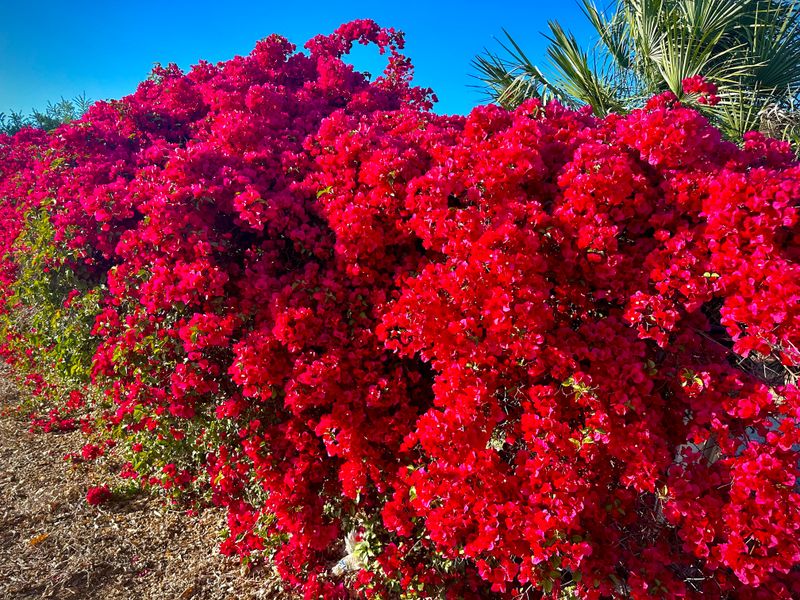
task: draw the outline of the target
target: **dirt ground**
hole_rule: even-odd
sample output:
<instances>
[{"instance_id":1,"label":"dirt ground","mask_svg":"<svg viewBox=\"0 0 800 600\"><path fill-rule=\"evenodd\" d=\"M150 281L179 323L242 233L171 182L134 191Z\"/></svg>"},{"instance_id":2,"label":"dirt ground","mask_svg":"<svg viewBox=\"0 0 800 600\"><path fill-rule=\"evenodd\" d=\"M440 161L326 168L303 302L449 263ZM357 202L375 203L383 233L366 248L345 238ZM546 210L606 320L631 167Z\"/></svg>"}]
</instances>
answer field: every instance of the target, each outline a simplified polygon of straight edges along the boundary
<instances>
[{"instance_id":1,"label":"dirt ground","mask_svg":"<svg viewBox=\"0 0 800 600\"><path fill-rule=\"evenodd\" d=\"M29 434L26 419L12 409L18 401L17 389L5 379L0 367L0 596L3 600L36 598L117 600L262 599L285 599L274 574L265 569L244 574L236 560L223 557L216 550L224 524L223 512L213 509L202 510L196 518L168 508L155 499L144 497L114 501L94 508L85 502L86 491L97 475L92 467L74 466L62 458L66 453L79 451L83 443L80 433Z\"/></svg>"}]
</instances>

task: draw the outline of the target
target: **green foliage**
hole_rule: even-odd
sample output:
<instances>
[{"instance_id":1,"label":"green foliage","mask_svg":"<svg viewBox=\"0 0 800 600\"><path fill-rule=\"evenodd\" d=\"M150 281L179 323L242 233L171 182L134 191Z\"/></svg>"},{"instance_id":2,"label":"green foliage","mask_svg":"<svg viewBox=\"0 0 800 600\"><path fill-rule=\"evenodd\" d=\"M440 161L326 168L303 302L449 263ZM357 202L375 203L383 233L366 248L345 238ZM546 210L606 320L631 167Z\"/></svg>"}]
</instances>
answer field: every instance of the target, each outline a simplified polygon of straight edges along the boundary
<instances>
[{"instance_id":1,"label":"green foliage","mask_svg":"<svg viewBox=\"0 0 800 600\"><path fill-rule=\"evenodd\" d=\"M22 129L28 127L50 131L65 123L78 119L87 111L91 104L90 100L83 94L70 100L62 97L57 103L49 102L47 107L42 111L35 109L29 115L13 110L8 114L0 112L0 134L13 135Z\"/></svg>"},{"instance_id":2,"label":"green foliage","mask_svg":"<svg viewBox=\"0 0 800 600\"><path fill-rule=\"evenodd\" d=\"M92 370L99 339L91 334L105 293L105 285L96 281L79 260L76 251L57 241L50 216L53 202L45 202L26 213L24 226L12 249L17 270L6 313L0 315L0 335L9 340L16 355L27 360L26 371L41 374L48 385L48 394L66 396L71 390L80 390L94 397L91 409L111 408L92 383ZM209 419L182 420L163 418L151 420L156 430L133 429L132 424L147 422L156 414L141 405L114 426L109 435L120 442L120 456L131 461L135 470L164 481L164 494L175 499L182 493L198 491L191 483L179 490L171 484L163 469L170 464L178 471L204 463L206 453L205 442L233 432L215 430L216 423ZM160 337L154 331L128 352L118 349L113 358L116 368L121 371L138 373L144 382L160 387L168 387L168 380L155 380L149 365L154 359L164 365L174 367L175 355L174 341Z\"/></svg>"},{"instance_id":3,"label":"green foliage","mask_svg":"<svg viewBox=\"0 0 800 600\"><path fill-rule=\"evenodd\" d=\"M91 333L95 318L99 311L103 288L72 267L73 251L54 241L54 231L49 216L47 203L26 214L24 229L16 240L14 252L18 267L17 278L13 286L8 313L0 316L0 332L12 337L42 374L52 383L64 388L76 389L90 382L92 359L97 343Z\"/></svg>"},{"instance_id":4,"label":"green foliage","mask_svg":"<svg viewBox=\"0 0 800 600\"><path fill-rule=\"evenodd\" d=\"M540 68L528 58L506 31L509 45L503 45L504 55L487 52L473 61L478 75L491 99L511 108L528 98L557 99L570 106L591 105L598 116L640 107L649 96L668 90L683 99L682 81L686 78L701 75L718 86L720 102L716 107L698 105L731 139L738 139L748 131L760 129L788 140L800 139L800 128L795 110L800 82L800 3L795 0L616 0L611 11L602 11L590 0L583 0L583 10L598 38L596 46L588 50L581 48L573 36L555 22L549 23L547 68Z\"/></svg>"}]
</instances>

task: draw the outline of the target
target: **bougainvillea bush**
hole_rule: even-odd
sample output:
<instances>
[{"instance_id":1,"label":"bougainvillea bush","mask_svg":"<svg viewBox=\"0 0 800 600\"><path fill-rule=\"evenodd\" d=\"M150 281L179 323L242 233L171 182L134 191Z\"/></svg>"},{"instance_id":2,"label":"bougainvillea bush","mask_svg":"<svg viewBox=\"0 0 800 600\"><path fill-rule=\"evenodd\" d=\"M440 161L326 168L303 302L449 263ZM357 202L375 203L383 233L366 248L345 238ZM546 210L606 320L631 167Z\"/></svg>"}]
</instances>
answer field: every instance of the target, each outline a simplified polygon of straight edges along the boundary
<instances>
[{"instance_id":1,"label":"bougainvillea bush","mask_svg":"<svg viewBox=\"0 0 800 600\"><path fill-rule=\"evenodd\" d=\"M750 133L741 147L726 141L690 104L714 101L713 87L695 78L687 82L688 102L664 93L631 114L604 118L530 100L512 112L493 106L478 107L467 118L435 115L430 91L414 87L400 34L360 20L308 42L304 54L276 35L261 41L250 55L215 65L157 68L131 97L95 104L84 117L49 134L28 130L0 139L0 266L3 354L45 399L36 423L46 429L82 426L94 440L83 458L113 451L124 462L120 477L188 504L209 502L227 508L229 531L221 550L251 560L266 556L306 597L457 598L800 598L800 489L798 485L800 398L795 378L800 364L800 169L786 145ZM373 81L342 60L355 43L374 43L389 61L385 73ZM345 536L354 541L357 569L334 576Z\"/></svg>"}]
</instances>

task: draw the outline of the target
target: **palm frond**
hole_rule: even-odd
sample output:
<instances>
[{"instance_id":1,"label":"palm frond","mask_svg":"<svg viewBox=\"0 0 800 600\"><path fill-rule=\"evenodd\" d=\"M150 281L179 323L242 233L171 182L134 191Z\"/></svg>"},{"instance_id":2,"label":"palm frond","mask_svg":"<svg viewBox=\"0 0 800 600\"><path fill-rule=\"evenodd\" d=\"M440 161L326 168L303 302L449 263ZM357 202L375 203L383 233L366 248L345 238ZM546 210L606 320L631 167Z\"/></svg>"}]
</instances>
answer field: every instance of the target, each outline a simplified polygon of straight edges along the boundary
<instances>
[{"instance_id":1,"label":"palm frond","mask_svg":"<svg viewBox=\"0 0 800 600\"><path fill-rule=\"evenodd\" d=\"M630 40L622 14L618 12L614 13L611 19L607 19L602 12L591 0L583 0L581 7L582 11L598 34L600 47L612 58L620 69L629 69L633 60Z\"/></svg>"},{"instance_id":2,"label":"palm frond","mask_svg":"<svg viewBox=\"0 0 800 600\"><path fill-rule=\"evenodd\" d=\"M597 65L590 65L588 54L581 48L572 34L567 32L557 22L549 22L551 36L546 36L551 43L547 50L547 55L557 77L556 85L570 97L581 103L591 105L597 115L603 116L611 112L625 110L611 81L598 72Z\"/></svg>"},{"instance_id":3,"label":"palm frond","mask_svg":"<svg viewBox=\"0 0 800 600\"><path fill-rule=\"evenodd\" d=\"M597 7L596 0L581 0L583 12L597 36L597 43L587 51L557 23L550 23L545 66L540 70L506 32L509 44L502 46L507 58L488 54L474 62L491 94L506 104L515 105L528 96L555 97L569 105L590 104L598 115L625 111L640 105L653 94L669 89L682 98L684 79L700 75L718 86L721 101L717 107L699 106L730 138L739 139L746 131L758 129L768 109L774 121L778 112L787 117L780 122L793 123L798 111L787 107L800 89L800 0L611 0L612 6L607 11ZM779 133L783 137L800 136L800 130L783 128Z\"/></svg>"},{"instance_id":4,"label":"palm frond","mask_svg":"<svg viewBox=\"0 0 800 600\"><path fill-rule=\"evenodd\" d=\"M509 45L499 42L508 58L504 59L488 51L474 59L472 64L478 73L477 78L484 83L490 98L502 106L514 108L527 99L539 98L546 102L555 98L570 105L570 99L557 87L551 84L539 69L526 55L522 49L507 31L503 30Z\"/></svg>"},{"instance_id":5,"label":"palm frond","mask_svg":"<svg viewBox=\"0 0 800 600\"><path fill-rule=\"evenodd\" d=\"M746 88L742 85L719 93L720 102L708 110L713 116L716 123L727 137L734 139L741 139L745 133L759 129L761 118L760 114L765 104L764 96L758 88Z\"/></svg>"},{"instance_id":6,"label":"palm frond","mask_svg":"<svg viewBox=\"0 0 800 600\"><path fill-rule=\"evenodd\" d=\"M742 28L742 36L754 61L760 64L754 71L754 78L759 85L768 88L783 89L800 85L800 14L800 8L794 3L777 2L772 0L761 0L756 2L750 17Z\"/></svg>"}]
</instances>

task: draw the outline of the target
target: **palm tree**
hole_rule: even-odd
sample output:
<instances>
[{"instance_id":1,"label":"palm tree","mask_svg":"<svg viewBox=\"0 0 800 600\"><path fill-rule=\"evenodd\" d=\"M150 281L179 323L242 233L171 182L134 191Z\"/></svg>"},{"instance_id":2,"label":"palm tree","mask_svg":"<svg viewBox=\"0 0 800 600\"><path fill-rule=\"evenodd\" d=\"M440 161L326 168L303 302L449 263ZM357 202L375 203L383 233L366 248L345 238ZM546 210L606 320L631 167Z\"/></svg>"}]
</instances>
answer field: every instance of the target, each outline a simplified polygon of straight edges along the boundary
<instances>
[{"instance_id":1,"label":"palm tree","mask_svg":"<svg viewBox=\"0 0 800 600\"><path fill-rule=\"evenodd\" d=\"M487 51L473 61L478 77L492 100L512 108L528 98L556 99L569 106L591 105L598 116L640 107L649 96L669 89L684 101L693 102L704 112L732 139L738 139L747 131L760 128L784 138L800 137L800 129L795 111L800 87L800 0L616 0L610 10L602 10L589 0L583 0L582 9L599 38L596 46L588 50L581 47L573 35L556 22L549 22L547 66L541 69L531 61L508 33L503 55ZM682 80L699 74L718 87L719 103L713 106L696 104L697 98L684 94Z\"/></svg>"}]
</instances>

